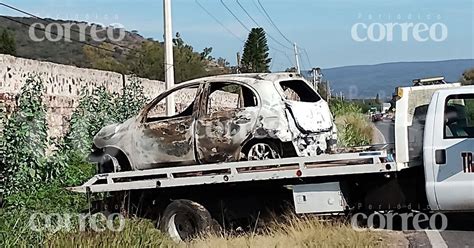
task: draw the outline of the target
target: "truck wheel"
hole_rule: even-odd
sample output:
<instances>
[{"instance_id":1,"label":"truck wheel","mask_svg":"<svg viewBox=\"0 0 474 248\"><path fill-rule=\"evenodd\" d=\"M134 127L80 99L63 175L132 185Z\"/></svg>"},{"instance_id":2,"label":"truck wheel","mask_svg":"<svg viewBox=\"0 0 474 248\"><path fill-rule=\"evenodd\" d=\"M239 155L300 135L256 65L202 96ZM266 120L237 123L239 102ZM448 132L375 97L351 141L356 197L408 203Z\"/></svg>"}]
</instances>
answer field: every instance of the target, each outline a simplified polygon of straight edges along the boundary
<instances>
[{"instance_id":1,"label":"truck wheel","mask_svg":"<svg viewBox=\"0 0 474 248\"><path fill-rule=\"evenodd\" d=\"M168 205L165 210L159 224L159 229L163 232L168 233L173 240L177 242L190 240L200 234L213 230L215 224L208 210L198 203L188 200L182 199L180 200L175 200Z\"/></svg>"}]
</instances>

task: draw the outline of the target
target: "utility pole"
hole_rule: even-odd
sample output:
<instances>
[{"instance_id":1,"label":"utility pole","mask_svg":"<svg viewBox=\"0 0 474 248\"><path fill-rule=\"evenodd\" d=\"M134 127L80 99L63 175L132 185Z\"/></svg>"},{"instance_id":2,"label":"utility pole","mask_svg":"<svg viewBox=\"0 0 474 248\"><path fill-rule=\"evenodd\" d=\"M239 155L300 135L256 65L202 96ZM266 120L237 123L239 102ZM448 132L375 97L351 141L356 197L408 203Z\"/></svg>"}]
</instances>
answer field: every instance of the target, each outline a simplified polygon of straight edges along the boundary
<instances>
[{"instance_id":1,"label":"utility pole","mask_svg":"<svg viewBox=\"0 0 474 248\"><path fill-rule=\"evenodd\" d=\"M298 59L299 54L298 53L298 49L296 43L294 43L295 60L296 62L296 69L298 74L301 74L299 63L299 57Z\"/></svg>"},{"instance_id":2,"label":"utility pole","mask_svg":"<svg viewBox=\"0 0 474 248\"><path fill-rule=\"evenodd\" d=\"M328 104L329 104L331 97L330 81L327 81L326 97L328 99L326 100Z\"/></svg>"},{"instance_id":3,"label":"utility pole","mask_svg":"<svg viewBox=\"0 0 474 248\"><path fill-rule=\"evenodd\" d=\"M240 74L241 62L241 57L239 52L237 52L237 68L236 73L239 74Z\"/></svg>"},{"instance_id":4,"label":"utility pole","mask_svg":"<svg viewBox=\"0 0 474 248\"><path fill-rule=\"evenodd\" d=\"M171 0L163 0L164 22L164 27L165 49L165 63L164 67L165 71L165 76L166 90L171 89L174 85L174 69L173 54L172 31L171 5ZM166 99L166 110L167 116L173 116L175 113L175 103L173 95L169 95Z\"/></svg>"}]
</instances>

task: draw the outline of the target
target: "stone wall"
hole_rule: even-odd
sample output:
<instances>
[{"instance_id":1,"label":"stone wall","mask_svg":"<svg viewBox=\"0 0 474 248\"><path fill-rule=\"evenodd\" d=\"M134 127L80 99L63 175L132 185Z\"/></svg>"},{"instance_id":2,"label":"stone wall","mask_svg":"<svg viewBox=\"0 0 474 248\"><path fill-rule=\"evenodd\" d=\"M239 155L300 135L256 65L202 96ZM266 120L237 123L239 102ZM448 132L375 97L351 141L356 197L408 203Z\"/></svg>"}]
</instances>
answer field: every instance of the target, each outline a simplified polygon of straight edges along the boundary
<instances>
[{"instance_id":1,"label":"stone wall","mask_svg":"<svg viewBox=\"0 0 474 248\"><path fill-rule=\"evenodd\" d=\"M80 90L85 87L91 90L99 86L104 86L111 92L120 92L124 83L128 82L129 76L113 72L90 69L78 68L78 67L20 58L0 54L0 111L10 112L13 108L15 104L15 97L19 92L29 75L34 74L41 78L45 85L45 94L44 101L48 109L47 115L49 128L49 135L53 137L58 137L65 133L71 116L80 99ZM151 80L143 78L139 78L144 88L145 96L149 99L153 99L165 90L165 84L161 81ZM238 96L235 94L220 92L216 95L216 100L222 107L230 107L234 105ZM175 96L176 106L187 105L194 97L195 91L185 89ZM160 106L162 110L164 110L164 106Z\"/></svg>"},{"instance_id":2,"label":"stone wall","mask_svg":"<svg viewBox=\"0 0 474 248\"><path fill-rule=\"evenodd\" d=\"M0 105L4 111L9 112L15 103L15 97L19 92L29 75L34 73L40 77L45 84L45 103L48 108L48 117L49 131L51 136L59 136L64 133L67 124L74 109L78 103L80 91L84 86L90 89L96 88L101 85L105 86L110 92L120 92L124 83L128 81L128 76L124 76L118 73L91 69L87 69L71 66L14 57L0 54ZM140 78L144 88L146 97L150 100L165 90L164 82Z\"/></svg>"}]
</instances>

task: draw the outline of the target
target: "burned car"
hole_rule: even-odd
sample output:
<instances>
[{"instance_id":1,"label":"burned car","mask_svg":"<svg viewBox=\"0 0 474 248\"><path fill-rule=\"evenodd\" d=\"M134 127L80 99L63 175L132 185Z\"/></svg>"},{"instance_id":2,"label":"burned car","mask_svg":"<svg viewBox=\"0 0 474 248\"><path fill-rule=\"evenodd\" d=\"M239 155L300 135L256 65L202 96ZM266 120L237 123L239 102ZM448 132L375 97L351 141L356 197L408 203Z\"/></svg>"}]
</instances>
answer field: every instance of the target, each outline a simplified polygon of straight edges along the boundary
<instances>
[{"instance_id":1,"label":"burned car","mask_svg":"<svg viewBox=\"0 0 474 248\"><path fill-rule=\"evenodd\" d=\"M179 84L172 89L161 94L145 106L138 115L120 124L109 125L100 130L95 137L91 156L91 160L98 163L100 172L139 170L173 166L247 160L258 160L297 156L316 156L329 150L336 142L336 129L327 102L301 77L293 73L268 73L266 74L244 74L215 76L193 80ZM175 115L166 116L166 102L171 95L175 100Z\"/></svg>"}]
</instances>

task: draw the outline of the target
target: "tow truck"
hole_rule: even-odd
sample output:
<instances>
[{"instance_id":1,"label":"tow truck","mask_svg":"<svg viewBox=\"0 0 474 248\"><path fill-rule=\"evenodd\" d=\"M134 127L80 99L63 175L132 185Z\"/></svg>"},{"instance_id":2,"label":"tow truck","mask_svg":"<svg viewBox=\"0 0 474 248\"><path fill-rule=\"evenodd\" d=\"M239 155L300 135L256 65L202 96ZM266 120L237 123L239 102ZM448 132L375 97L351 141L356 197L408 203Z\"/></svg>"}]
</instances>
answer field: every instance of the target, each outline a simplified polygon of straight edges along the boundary
<instances>
[{"instance_id":1,"label":"tow truck","mask_svg":"<svg viewBox=\"0 0 474 248\"><path fill-rule=\"evenodd\" d=\"M220 226L228 226L235 221L260 215L265 210L278 211L289 206L298 214L348 214L357 211L387 211L407 209L430 212L441 211L474 212L474 86L462 86L456 83L444 84L417 85L410 87L400 87L396 90L395 113L395 144L385 144L341 149L337 152L309 157L299 157L254 161L219 163L100 174L95 175L81 186L68 188L69 190L88 194L103 193L106 197L94 204L95 208L110 211L125 211L129 213L156 219L159 228L177 240L185 240L201 232ZM119 161L112 159L115 164Z\"/></svg>"}]
</instances>

